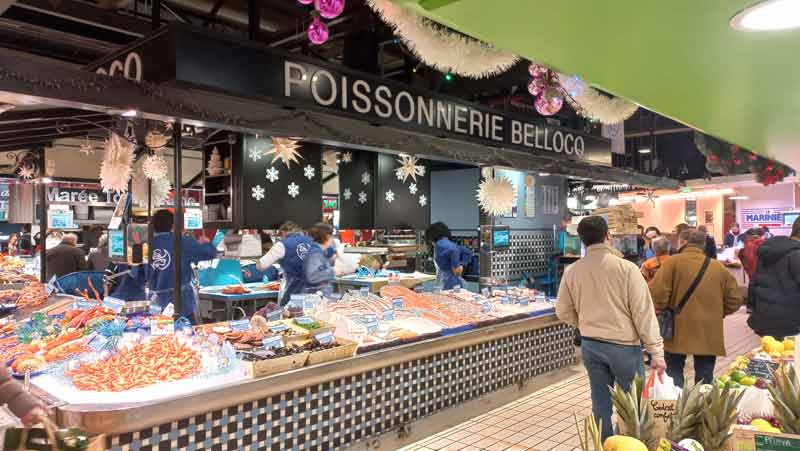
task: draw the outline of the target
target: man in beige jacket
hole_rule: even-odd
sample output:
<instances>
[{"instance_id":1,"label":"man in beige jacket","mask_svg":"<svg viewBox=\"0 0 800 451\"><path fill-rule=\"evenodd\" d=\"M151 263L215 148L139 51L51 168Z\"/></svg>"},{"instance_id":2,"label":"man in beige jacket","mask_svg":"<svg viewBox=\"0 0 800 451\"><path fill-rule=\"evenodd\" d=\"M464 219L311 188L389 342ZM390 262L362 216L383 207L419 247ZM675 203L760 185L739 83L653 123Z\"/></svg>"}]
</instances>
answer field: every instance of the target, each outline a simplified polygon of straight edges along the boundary
<instances>
[{"instance_id":1,"label":"man in beige jacket","mask_svg":"<svg viewBox=\"0 0 800 451\"><path fill-rule=\"evenodd\" d=\"M578 233L583 243L587 248L586 256L566 269L560 284L556 313L560 320L579 329L582 339L581 347L583 359L589 377L594 416L602 420L602 435L604 439L613 434L611 425L612 405L608 387L618 383L627 390L636 374L644 375L642 344L651 356L651 366L660 372L665 369L663 345L648 287L636 265L618 256L614 249L605 243L608 237L608 227L604 219L598 216L583 218L578 226Z\"/></svg>"}]
</instances>

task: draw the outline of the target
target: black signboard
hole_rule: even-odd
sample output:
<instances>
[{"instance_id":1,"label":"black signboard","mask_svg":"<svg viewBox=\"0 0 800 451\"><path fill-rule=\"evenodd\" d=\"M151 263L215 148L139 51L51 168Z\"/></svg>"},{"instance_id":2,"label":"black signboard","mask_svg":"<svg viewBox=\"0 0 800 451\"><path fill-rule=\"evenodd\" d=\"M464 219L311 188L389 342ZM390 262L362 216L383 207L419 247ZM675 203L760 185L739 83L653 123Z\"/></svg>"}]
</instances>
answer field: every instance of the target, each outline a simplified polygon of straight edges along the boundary
<instances>
[{"instance_id":1,"label":"black signboard","mask_svg":"<svg viewBox=\"0 0 800 451\"><path fill-rule=\"evenodd\" d=\"M88 69L107 68L115 61L127 61L132 52L141 60L146 81L168 82L249 98L261 99L283 106L341 114L375 124L384 124L421 133L553 157L588 161L611 166L610 140L533 121L528 117L512 115L462 100L301 56L180 25L174 25L93 64ZM153 74L152 66L160 67L161 73ZM173 61L165 61L165 55L172 54Z\"/></svg>"},{"instance_id":2,"label":"black signboard","mask_svg":"<svg viewBox=\"0 0 800 451\"><path fill-rule=\"evenodd\" d=\"M248 228L276 229L287 220L293 221L304 227L308 227L322 220L322 194L321 149L319 144L299 142L297 161L290 161L288 165L280 159L273 161L275 156L267 153L273 146L271 137L245 135L244 140L244 160L242 173L243 225Z\"/></svg>"},{"instance_id":3,"label":"black signboard","mask_svg":"<svg viewBox=\"0 0 800 451\"><path fill-rule=\"evenodd\" d=\"M396 172L400 165L396 156L385 154L378 154L377 159L375 209L375 228L425 229L430 224L430 176L427 169L427 162L422 160L417 163L425 169L424 176L417 175L415 180L409 177L404 181L399 179Z\"/></svg>"},{"instance_id":4,"label":"black signboard","mask_svg":"<svg viewBox=\"0 0 800 451\"><path fill-rule=\"evenodd\" d=\"M773 372L779 368L779 364L770 361L759 359L751 359L745 371L749 375L758 378L762 378L770 381L774 381Z\"/></svg>"},{"instance_id":5,"label":"black signboard","mask_svg":"<svg viewBox=\"0 0 800 451\"><path fill-rule=\"evenodd\" d=\"M378 153L345 149L339 149L338 166L340 213L339 226L343 229L369 229L374 228L375 181L374 179L376 163Z\"/></svg>"}]
</instances>

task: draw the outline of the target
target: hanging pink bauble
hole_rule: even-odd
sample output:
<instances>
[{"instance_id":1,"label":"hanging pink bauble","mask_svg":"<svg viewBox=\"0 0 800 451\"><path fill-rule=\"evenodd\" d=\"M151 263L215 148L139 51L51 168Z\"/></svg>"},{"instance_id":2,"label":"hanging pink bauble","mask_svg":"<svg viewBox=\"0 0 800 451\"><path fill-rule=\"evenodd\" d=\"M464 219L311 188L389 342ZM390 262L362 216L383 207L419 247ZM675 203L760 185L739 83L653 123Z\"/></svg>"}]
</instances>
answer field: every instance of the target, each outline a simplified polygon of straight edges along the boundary
<instances>
[{"instance_id":1,"label":"hanging pink bauble","mask_svg":"<svg viewBox=\"0 0 800 451\"><path fill-rule=\"evenodd\" d=\"M535 104L536 111L540 114L544 116L550 116L556 114L562 108L563 102L563 97L546 98L548 97L545 95L541 95L536 99Z\"/></svg>"},{"instance_id":2,"label":"hanging pink bauble","mask_svg":"<svg viewBox=\"0 0 800 451\"><path fill-rule=\"evenodd\" d=\"M297 0L299 4L308 5L314 2L314 0Z\"/></svg>"},{"instance_id":3,"label":"hanging pink bauble","mask_svg":"<svg viewBox=\"0 0 800 451\"><path fill-rule=\"evenodd\" d=\"M534 79L529 82L528 86L528 90L531 95L536 96L537 96L542 93L542 85L539 81L539 80Z\"/></svg>"},{"instance_id":4,"label":"hanging pink bauble","mask_svg":"<svg viewBox=\"0 0 800 451\"><path fill-rule=\"evenodd\" d=\"M322 17L328 19L332 19L338 17L343 11L345 7L345 0L314 0L316 10L317 10Z\"/></svg>"},{"instance_id":5,"label":"hanging pink bauble","mask_svg":"<svg viewBox=\"0 0 800 451\"><path fill-rule=\"evenodd\" d=\"M314 17L314 18L309 26L307 33L309 39L312 43L316 45L320 45L326 42L329 36L329 30L326 24L318 17Z\"/></svg>"},{"instance_id":6,"label":"hanging pink bauble","mask_svg":"<svg viewBox=\"0 0 800 451\"><path fill-rule=\"evenodd\" d=\"M529 73L535 78L542 78L546 76L548 71L547 67L535 64L534 64L529 67Z\"/></svg>"}]
</instances>

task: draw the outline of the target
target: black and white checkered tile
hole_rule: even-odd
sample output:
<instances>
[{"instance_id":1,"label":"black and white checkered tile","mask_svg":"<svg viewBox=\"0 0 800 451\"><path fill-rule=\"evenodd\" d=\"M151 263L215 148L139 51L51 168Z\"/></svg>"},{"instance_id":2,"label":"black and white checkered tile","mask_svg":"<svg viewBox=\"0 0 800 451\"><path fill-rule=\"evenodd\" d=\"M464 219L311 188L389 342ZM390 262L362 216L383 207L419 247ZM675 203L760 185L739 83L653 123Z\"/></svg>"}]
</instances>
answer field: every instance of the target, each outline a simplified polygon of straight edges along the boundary
<instances>
[{"instance_id":1,"label":"black and white checkered tile","mask_svg":"<svg viewBox=\"0 0 800 451\"><path fill-rule=\"evenodd\" d=\"M574 363L573 331L567 326L559 325L524 332L516 335L382 368L304 388L300 390L223 409L134 432L109 436L109 448L114 451L141 450L336 450L347 444L391 430L399 426L521 381Z\"/></svg>"},{"instance_id":2,"label":"black and white checkered tile","mask_svg":"<svg viewBox=\"0 0 800 451\"><path fill-rule=\"evenodd\" d=\"M549 258L554 253L553 231L549 230L512 231L510 239L511 243L509 250L494 255L491 263L492 276L504 277L507 269L509 279L514 280L519 278L524 271L531 275L547 273Z\"/></svg>"}]
</instances>

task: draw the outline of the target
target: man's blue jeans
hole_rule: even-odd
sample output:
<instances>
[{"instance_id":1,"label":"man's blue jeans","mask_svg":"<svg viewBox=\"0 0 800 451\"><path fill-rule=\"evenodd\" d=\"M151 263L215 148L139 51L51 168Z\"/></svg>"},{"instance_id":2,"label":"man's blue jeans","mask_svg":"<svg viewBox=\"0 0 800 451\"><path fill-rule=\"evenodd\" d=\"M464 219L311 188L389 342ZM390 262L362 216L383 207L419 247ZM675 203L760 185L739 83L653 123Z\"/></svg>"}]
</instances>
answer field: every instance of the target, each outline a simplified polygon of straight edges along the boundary
<instances>
[{"instance_id":1,"label":"man's blue jeans","mask_svg":"<svg viewBox=\"0 0 800 451\"><path fill-rule=\"evenodd\" d=\"M583 361L588 373L590 383L593 412L597 420L602 420L602 441L613 434L612 419L612 404L609 388L618 383L624 390L628 390L636 374L644 378L644 363L642 350L641 346L628 346L599 341L583 337L581 346Z\"/></svg>"}]
</instances>

